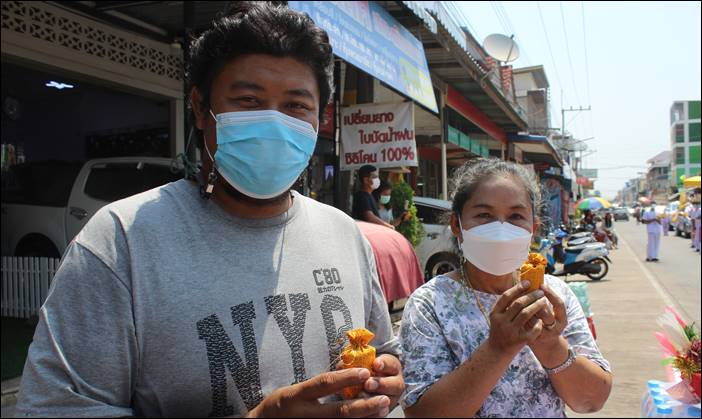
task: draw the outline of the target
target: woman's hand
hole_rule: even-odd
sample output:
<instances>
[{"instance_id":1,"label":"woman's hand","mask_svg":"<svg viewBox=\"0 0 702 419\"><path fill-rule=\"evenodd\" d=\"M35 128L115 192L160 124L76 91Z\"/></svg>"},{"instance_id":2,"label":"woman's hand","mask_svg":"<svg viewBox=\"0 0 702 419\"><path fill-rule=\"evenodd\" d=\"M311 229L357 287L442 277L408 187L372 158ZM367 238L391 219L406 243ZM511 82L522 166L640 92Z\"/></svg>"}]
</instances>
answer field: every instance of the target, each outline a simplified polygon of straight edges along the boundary
<instances>
[{"instance_id":1,"label":"woman's hand","mask_svg":"<svg viewBox=\"0 0 702 419\"><path fill-rule=\"evenodd\" d=\"M563 348L567 349L567 343L563 343L560 338L563 331L568 324L567 313L564 301L553 289L542 283L541 289L548 300L550 306L535 316L543 322L543 331L539 337L529 344L530 347L542 364L548 367L557 366L559 361L562 361L563 355Z\"/></svg>"},{"instance_id":2,"label":"woman's hand","mask_svg":"<svg viewBox=\"0 0 702 419\"><path fill-rule=\"evenodd\" d=\"M566 308L563 299L546 284L542 284L540 288L543 292L549 303L549 307L536 315L543 321L544 327L544 331L537 341L545 341L556 338L561 335L568 323Z\"/></svg>"},{"instance_id":3,"label":"woman's hand","mask_svg":"<svg viewBox=\"0 0 702 419\"><path fill-rule=\"evenodd\" d=\"M539 290L528 292L530 284L528 280L522 282L506 291L497 301L490 314L490 335L488 339L489 344L498 351L514 356L527 344L536 340L543 333L543 321L538 318L532 321L538 314L548 308L548 301L544 296L544 291Z\"/></svg>"}]
</instances>

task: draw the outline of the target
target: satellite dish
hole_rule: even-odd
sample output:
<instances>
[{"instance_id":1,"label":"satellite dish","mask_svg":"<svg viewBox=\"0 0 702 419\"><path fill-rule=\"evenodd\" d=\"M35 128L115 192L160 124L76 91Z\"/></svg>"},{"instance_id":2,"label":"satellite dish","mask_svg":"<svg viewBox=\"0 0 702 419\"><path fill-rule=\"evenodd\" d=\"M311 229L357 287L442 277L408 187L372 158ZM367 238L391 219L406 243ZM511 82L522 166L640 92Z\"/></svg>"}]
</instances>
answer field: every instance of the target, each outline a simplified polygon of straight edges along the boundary
<instances>
[{"instance_id":1,"label":"satellite dish","mask_svg":"<svg viewBox=\"0 0 702 419\"><path fill-rule=\"evenodd\" d=\"M500 34L491 34L483 41L483 47L491 57L500 62L507 63L517 60L519 57L519 47L513 39L514 34L510 37Z\"/></svg>"}]
</instances>

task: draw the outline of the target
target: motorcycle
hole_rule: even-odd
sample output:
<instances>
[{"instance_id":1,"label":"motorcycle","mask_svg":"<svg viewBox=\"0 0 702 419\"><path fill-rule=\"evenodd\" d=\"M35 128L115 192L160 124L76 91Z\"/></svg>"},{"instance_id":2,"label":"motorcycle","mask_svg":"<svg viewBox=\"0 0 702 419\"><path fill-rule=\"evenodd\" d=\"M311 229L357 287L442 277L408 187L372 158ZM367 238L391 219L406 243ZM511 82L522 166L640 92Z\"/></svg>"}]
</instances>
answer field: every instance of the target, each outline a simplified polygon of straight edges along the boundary
<instances>
[{"instance_id":1,"label":"motorcycle","mask_svg":"<svg viewBox=\"0 0 702 419\"><path fill-rule=\"evenodd\" d=\"M579 232L567 236L565 239L566 246L571 245L569 246L574 246L583 244L588 243L592 243L597 241L593 233L589 232Z\"/></svg>"},{"instance_id":2,"label":"motorcycle","mask_svg":"<svg viewBox=\"0 0 702 419\"><path fill-rule=\"evenodd\" d=\"M549 235L549 238L542 239L541 249L541 253L547 260L547 273L556 276L564 276L578 274L583 274L596 281L600 280L607 275L611 261L608 256L609 252L604 243L587 243L574 246L573 245L563 246L562 240L564 232L561 232L561 239L557 241L556 234ZM560 262L564 265L559 269L556 268L557 261L554 252L554 246L558 245L562 246L562 253Z\"/></svg>"}]
</instances>

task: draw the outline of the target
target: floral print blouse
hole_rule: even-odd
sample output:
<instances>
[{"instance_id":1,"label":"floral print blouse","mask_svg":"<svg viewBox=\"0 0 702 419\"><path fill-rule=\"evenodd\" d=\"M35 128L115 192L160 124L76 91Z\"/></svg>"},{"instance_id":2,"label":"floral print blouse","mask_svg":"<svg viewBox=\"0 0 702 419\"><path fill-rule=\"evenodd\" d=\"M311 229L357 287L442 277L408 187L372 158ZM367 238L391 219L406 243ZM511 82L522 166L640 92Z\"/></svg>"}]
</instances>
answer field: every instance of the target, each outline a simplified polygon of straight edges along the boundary
<instances>
[{"instance_id":1,"label":"floral print blouse","mask_svg":"<svg viewBox=\"0 0 702 419\"><path fill-rule=\"evenodd\" d=\"M400 332L402 351L401 359L406 387L401 399L402 408L407 408L415 404L419 399L433 384L468 360L472 354L489 336L489 330L486 320L477 304L473 293L465 289L462 284L446 276L441 275L428 282L413 293L405 307ZM551 385L548 375L529 347L525 346L514 359L477 413L476 417L565 417L565 404ZM563 334L577 355L586 357L610 373L610 365L602 356L592 336L582 309L577 298L564 281L548 275L544 281L565 301L568 323ZM476 291L485 310L488 314L500 296Z\"/></svg>"}]
</instances>

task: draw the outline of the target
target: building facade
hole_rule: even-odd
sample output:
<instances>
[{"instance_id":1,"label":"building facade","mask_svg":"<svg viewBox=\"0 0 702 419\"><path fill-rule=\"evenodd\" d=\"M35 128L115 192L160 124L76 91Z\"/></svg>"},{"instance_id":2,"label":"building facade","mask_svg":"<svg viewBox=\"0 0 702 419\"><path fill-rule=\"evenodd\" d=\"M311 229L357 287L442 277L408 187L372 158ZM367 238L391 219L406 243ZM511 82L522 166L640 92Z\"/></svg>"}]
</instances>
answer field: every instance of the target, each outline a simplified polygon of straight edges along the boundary
<instances>
[{"instance_id":1,"label":"building facade","mask_svg":"<svg viewBox=\"0 0 702 419\"><path fill-rule=\"evenodd\" d=\"M658 154L647 161L649 167L646 175L647 193L648 197L658 202L665 202L670 193L671 180L670 171L670 158L671 152L667 150Z\"/></svg>"},{"instance_id":2,"label":"building facade","mask_svg":"<svg viewBox=\"0 0 702 419\"><path fill-rule=\"evenodd\" d=\"M671 138L670 142L671 146L671 180L679 189L682 185L681 176L689 177L700 174L700 145L701 137L700 100L696 101L675 101L671 107L670 114L671 127L670 134Z\"/></svg>"}]
</instances>

